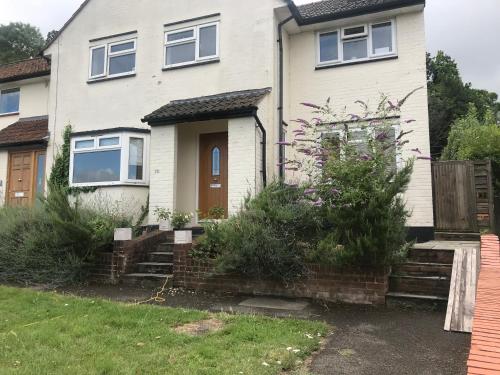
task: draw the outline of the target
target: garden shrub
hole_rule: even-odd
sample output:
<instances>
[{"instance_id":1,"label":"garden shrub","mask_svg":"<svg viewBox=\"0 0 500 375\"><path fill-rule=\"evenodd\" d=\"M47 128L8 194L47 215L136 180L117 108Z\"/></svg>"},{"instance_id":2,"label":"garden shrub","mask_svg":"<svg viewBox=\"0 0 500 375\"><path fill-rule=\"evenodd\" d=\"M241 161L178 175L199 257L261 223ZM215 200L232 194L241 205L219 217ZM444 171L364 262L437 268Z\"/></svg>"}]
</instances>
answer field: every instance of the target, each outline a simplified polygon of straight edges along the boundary
<instances>
[{"instance_id":1,"label":"garden shrub","mask_svg":"<svg viewBox=\"0 0 500 375\"><path fill-rule=\"evenodd\" d=\"M363 114L336 114L329 101L323 106L303 103L313 109L313 121L297 120L299 128L293 131L293 141L280 143L290 148L291 158L284 161L285 170L297 174L298 186L290 186L279 182L270 185L254 198L247 200L244 210L226 222L207 226L206 233L193 251L193 255L213 257L220 271L235 271L250 276L282 278L287 280L303 275L309 262L340 267L364 266L380 268L390 265L403 257L408 246L406 224L409 214L402 196L409 183L415 159L429 159L416 148L412 150L416 156L402 160L402 148L409 143L405 139L414 120L400 118L401 108L412 93L396 103L383 96L375 112L369 111L368 106L361 102ZM404 130L398 134L394 127L396 117Z\"/></svg>"},{"instance_id":2,"label":"garden shrub","mask_svg":"<svg viewBox=\"0 0 500 375\"><path fill-rule=\"evenodd\" d=\"M62 187L50 185L49 192L47 198L43 198L34 208L0 208L0 281L7 282L60 284L83 281L95 253L112 249L114 231L115 227L130 227L132 220L117 213L95 211L81 206L78 197L74 198L69 197Z\"/></svg>"}]
</instances>

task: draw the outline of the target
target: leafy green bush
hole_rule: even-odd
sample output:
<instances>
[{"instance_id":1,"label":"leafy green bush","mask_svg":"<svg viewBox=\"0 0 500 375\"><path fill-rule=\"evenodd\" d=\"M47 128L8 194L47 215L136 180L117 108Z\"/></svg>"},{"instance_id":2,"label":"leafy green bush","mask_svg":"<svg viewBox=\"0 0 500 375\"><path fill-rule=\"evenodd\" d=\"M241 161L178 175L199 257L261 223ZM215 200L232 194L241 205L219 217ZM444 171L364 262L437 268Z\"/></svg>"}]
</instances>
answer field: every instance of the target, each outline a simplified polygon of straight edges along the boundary
<instances>
[{"instance_id":1,"label":"leafy green bush","mask_svg":"<svg viewBox=\"0 0 500 375\"><path fill-rule=\"evenodd\" d=\"M315 212L316 208L302 201L302 190L297 188L276 182L271 184L255 197L246 201L244 210L222 223L211 223L205 226L205 235L201 237L192 254L198 257L211 257L216 259L217 269L222 272L235 272L252 277L257 277L289 280L304 274L306 270L304 259L309 251L316 245L321 229L321 225Z\"/></svg>"},{"instance_id":2,"label":"leafy green bush","mask_svg":"<svg viewBox=\"0 0 500 375\"><path fill-rule=\"evenodd\" d=\"M131 227L131 220L118 214L103 212L99 212L81 206L77 198L68 197L61 187L50 186L49 195L33 208L7 208L0 209L0 281L27 283L42 283L59 284L80 281L84 280L88 265L92 264L93 256L99 251L111 250L113 242L114 229L118 227Z\"/></svg>"}]
</instances>

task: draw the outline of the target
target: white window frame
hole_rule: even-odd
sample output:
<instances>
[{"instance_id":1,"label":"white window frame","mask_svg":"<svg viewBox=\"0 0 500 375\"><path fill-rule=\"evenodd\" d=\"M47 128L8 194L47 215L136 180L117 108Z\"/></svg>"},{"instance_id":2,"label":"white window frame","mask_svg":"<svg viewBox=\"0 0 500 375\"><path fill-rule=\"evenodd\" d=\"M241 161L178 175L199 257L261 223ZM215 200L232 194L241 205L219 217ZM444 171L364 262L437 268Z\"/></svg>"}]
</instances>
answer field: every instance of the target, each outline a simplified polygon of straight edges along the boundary
<instances>
[{"instance_id":1,"label":"white window frame","mask_svg":"<svg viewBox=\"0 0 500 375\"><path fill-rule=\"evenodd\" d=\"M373 137L374 133L376 129L376 126L371 126L367 125L364 127L360 126L356 126L350 127L348 123L349 132L358 131L366 131L368 136ZM337 128L339 129L335 129L322 133L321 136L323 137L329 134L338 134L340 139L345 141L345 133L346 133L345 129ZM396 166L399 171L403 166L402 150L396 150ZM395 123L389 126L395 130L395 142L401 134L401 123ZM358 144L363 143L363 140L348 140L348 144Z\"/></svg>"},{"instance_id":2,"label":"white window frame","mask_svg":"<svg viewBox=\"0 0 500 375\"><path fill-rule=\"evenodd\" d=\"M133 75L136 73L137 55L137 38L133 38L131 39L123 40L96 45L90 47L89 52L89 80L96 80L106 78L110 78ZM132 71L115 74L109 74L110 60L111 58L126 55L130 55L135 54L135 61L136 63ZM92 76L92 65L93 51L100 48L104 48L104 70L103 74ZM132 42L134 46L130 49L117 52L111 52L111 49L113 46L130 43Z\"/></svg>"},{"instance_id":3,"label":"white window frame","mask_svg":"<svg viewBox=\"0 0 500 375\"><path fill-rule=\"evenodd\" d=\"M9 112L0 112L0 116L5 116L19 114L20 110L20 108L21 92L20 87L16 87L12 88L8 88L2 89L0 91L0 101L1 99L2 93L5 92L12 91L10 92L17 91L19 94L19 98L18 109L17 111Z\"/></svg>"},{"instance_id":4,"label":"white window frame","mask_svg":"<svg viewBox=\"0 0 500 375\"><path fill-rule=\"evenodd\" d=\"M395 19L387 19L379 21L340 28L323 30L316 33L316 66L318 67L334 65L340 65L382 59L388 57L397 56L397 29ZM386 23L391 23L392 39L392 47L393 51L383 54L376 54L372 53L373 48L372 33L372 27ZM321 61L321 49L320 39L322 35L332 33L337 31L338 43L338 60ZM367 56L368 57L344 61L344 43L367 39ZM354 35L344 36L344 30L365 25L365 33Z\"/></svg>"},{"instance_id":5,"label":"white window frame","mask_svg":"<svg viewBox=\"0 0 500 375\"><path fill-rule=\"evenodd\" d=\"M219 59L219 52L220 22L218 21L211 22L178 29L165 31L164 38L163 68L170 68L191 65L201 62L215 60ZM173 64L167 64L167 47L185 44L195 42L195 60L191 61ZM216 51L215 55L200 57L200 29L206 28L207 27L216 26ZM168 36L170 35L193 30L193 37L186 38L169 42L168 41Z\"/></svg>"},{"instance_id":6,"label":"white window frame","mask_svg":"<svg viewBox=\"0 0 500 375\"><path fill-rule=\"evenodd\" d=\"M150 134L131 132L114 132L107 134L102 134L94 136L79 136L71 139L70 175L70 186L76 187L111 186L116 185L147 186L149 183L149 152ZM74 155L81 153L97 152L104 151L110 151L113 150L121 150L120 163L120 181L97 182L73 183L74 164ZM141 180L128 179L129 166L130 142L130 138L134 138L143 139L143 175ZM114 138L119 138L119 144L110 146L99 146L99 139ZM94 140L94 147L75 149L76 141Z\"/></svg>"}]
</instances>

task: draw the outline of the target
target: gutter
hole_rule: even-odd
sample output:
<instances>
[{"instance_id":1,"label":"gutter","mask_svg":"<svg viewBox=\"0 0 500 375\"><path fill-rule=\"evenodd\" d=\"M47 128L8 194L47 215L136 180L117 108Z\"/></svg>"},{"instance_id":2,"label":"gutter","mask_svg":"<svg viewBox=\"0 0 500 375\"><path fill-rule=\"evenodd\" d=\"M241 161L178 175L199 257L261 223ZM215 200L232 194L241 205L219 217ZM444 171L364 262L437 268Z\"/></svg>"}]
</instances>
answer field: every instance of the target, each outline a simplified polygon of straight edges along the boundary
<instances>
[{"instance_id":1,"label":"gutter","mask_svg":"<svg viewBox=\"0 0 500 375\"><path fill-rule=\"evenodd\" d=\"M279 176L282 181L285 177L285 146L281 143L285 141L284 124L284 116L283 112L284 100L284 78L283 35L283 26L287 23L295 18L294 16L290 16L278 24L278 35L279 57L279 72L278 107L278 114L279 142ZM290 8L295 7L292 1L289 1Z\"/></svg>"},{"instance_id":2,"label":"gutter","mask_svg":"<svg viewBox=\"0 0 500 375\"><path fill-rule=\"evenodd\" d=\"M262 148L262 169L263 185L264 189L267 185L267 173L266 169L267 165L267 160L266 162L267 157L266 152L267 134L265 129L257 114L257 111L254 111L253 116L262 135L262 140L261 144Z\"/></svg>"}]
</instances>

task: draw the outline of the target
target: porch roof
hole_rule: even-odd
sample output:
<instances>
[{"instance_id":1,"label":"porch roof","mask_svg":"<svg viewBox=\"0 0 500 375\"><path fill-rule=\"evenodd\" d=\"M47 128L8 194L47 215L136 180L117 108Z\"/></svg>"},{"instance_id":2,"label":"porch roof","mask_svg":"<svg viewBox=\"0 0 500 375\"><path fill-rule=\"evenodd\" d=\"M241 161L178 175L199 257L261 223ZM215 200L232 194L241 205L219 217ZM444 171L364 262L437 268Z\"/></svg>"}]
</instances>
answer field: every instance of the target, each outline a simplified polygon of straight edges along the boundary
<instances>
[{"instance_id":1,"label":"porch roof","mask_svg":"<svg viewBox=\"0 0 500 375\"><path fill-rule=\"evenodd\" d=\"M40 117L20 119L15 123L8 126L0 131L0 148L37 144L42 144L47 143L47 139L49 135L48 128L48 117L44 116L45 117Z\"/></svg>"},{"instance_id":2,"label":"porch roof","mask_svg":"<svg viewBox=\"0 0 500 375\"><path fill-rule=\"evenodd\" d=\"M229 92L213 95L172 101L146 116L141 120L152 126L157 125L164 125L189 122L236 117L251 116L258 109L258 105L265 95L271 92L271 88L257 89Z\"/></svg>"}]
</instances>

